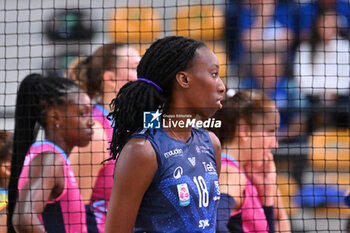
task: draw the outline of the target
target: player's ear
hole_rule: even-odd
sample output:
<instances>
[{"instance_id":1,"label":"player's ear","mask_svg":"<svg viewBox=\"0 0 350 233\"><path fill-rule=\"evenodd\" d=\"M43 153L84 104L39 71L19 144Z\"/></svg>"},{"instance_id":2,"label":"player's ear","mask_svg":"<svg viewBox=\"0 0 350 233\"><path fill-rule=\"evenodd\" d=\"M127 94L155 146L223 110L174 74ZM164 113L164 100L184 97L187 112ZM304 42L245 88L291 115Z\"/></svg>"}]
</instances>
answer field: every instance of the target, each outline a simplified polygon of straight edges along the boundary
<instances>
[{"instance_id":1,"label":"player's ear","mask_svg":"<svg viewBox=\"0 0 350 233\"><path fill-rule=\"evenodd\" d=\"M9 162L2 162L4 163L0 163L0 177L10 177L11 171L10 167L11 163Z\"/></svg>"},{"instance_id":2,"label":"player's ear","mask_svg":"<svg viewBox=\"0 0 350 233\"><path fill-rule=\"evenodd\" d=\"M115 76L114 72L110 71L105 71L103 74L103 80L106 81L113 81Z\"/></svg>"},{"instance_id":3,"label":"player's ear","mask_svg":"<svg viewBox=\"0 0 350 233\"><path fill-rule=\"evenodd\" d=\"M46 122L48 126L48 127L55 128L60 128L61 124L62 126L62 120L63 122L64 118L62 115L62 110L61 112L60 108L55 107L51 107L46 110L47 114L46 113L47 119L46 117Z\"/></svg>"},{"instance_id":4,"label":"player's ear","mask_svg":"<svg viewBox=\"0 0 350 233\"><path fill-rule=\"evenodd\" d=\"M183 71L179 71L181 72L178 72L176 76L176 80L179 85L184 88L188 88L189 86L189 79L187 73Z\"/></svg>"},{"instance_id":5,"label":"player's ear","mask_svg":"<svg viewBox=\"0 0 350 233\"><path fill-rule=\"evenodd\" d=\"M108 84L109 85L113 85L111 86L115 85L116 81L115 80L116 76L115 78L115 73L111 71L105 71L103 74L103 78L104 82Z\"/></svg>"}]
</instances>

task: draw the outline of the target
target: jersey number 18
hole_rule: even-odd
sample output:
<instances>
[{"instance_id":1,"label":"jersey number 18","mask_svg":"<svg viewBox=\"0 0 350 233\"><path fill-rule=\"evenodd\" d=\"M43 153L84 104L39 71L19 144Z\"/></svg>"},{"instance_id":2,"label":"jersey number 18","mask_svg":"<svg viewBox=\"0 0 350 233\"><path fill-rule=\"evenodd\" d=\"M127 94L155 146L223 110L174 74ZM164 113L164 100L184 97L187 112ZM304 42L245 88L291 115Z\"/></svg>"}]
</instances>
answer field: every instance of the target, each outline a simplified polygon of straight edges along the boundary
<instances>
[{"instance_id":1,"label":"jersey number 18","mask_svg":"<svg viewBox=\"0 0 350 233\"><path fill-rule=\"evenodd\" d=\"M196 177L193 178L194 183L196 184L199 196L199 206L201 209L202 205L203 207L207 207L209 203L209 194L207 188L207 186L203 177L202 176L198 176L198 178Z\"/></svg>"}]
</instances>

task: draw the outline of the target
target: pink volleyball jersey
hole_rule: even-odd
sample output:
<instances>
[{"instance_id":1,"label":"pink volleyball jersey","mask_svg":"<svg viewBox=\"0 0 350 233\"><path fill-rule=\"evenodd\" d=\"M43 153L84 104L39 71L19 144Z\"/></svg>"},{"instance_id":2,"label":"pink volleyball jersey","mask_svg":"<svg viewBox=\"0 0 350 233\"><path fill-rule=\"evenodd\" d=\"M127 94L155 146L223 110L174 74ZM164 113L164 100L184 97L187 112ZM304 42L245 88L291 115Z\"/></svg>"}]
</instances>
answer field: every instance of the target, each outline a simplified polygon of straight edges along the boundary
<instances>
[{"instance_id":1,"label":"pink volleyball jersey","mask_svg":"<svg viewBox=\"0 0 350 233\"><path fill-rule=\"evenodd\" d=\"M30 164L33 159L39 154L48 151L53 151L61 156L64 161L64 166L63 166L65 182L64 189L60 196L53 201L48 202L40 218L47 232L64 233L87 233L85 207L72 169L70 165L70 162L65 152L56 145L46 140L44 141L35 143L31 146L25 159L23 168L19 179L18 188L19 192L22 190L28 180Z\"/></svg>"},{"instance_id":2,"label":"pink volleyball jersey","mask_svg":"<svg viewBox=\"0 0 350 233\"><path fill-rule=\"evenodd\" d=\"M114 160L109 160L99 172L92 194L91 201L92 210L95 216L97 227L100 233L105 231L104 230L108 204L110 197L113 184L114 165ZM95 105L93 109L92 115L94 120L100 123L103 127L107 137L108 142L107 146L109 147L111 140L112 142L113 129L111 123L107 118L108 112L103 106L99 105Z\"/></svg>"},{"instance_id":3,"label":"pink volleyball jersey","mask_svg":"<svg viewBox=\"0 0 350 233\"><path fill-rule=\"evenodd\" d=\"M243 230L243 232L255 232L268 233L268 228L269 230L268 224L263 207L260 201L256 187L252 184L249 178L246 176L246 182L244 190L244 201L240 209L241 210L236 211L232 210L231 215L231 219L242 218L234 222L241 222L242 226L236 226L237 229ZM231 156L222 153L222 166L231 166L236 168L243 173L238 164ZM235 225L230 223L231 227Z\"/></svg>"}]
</instances>

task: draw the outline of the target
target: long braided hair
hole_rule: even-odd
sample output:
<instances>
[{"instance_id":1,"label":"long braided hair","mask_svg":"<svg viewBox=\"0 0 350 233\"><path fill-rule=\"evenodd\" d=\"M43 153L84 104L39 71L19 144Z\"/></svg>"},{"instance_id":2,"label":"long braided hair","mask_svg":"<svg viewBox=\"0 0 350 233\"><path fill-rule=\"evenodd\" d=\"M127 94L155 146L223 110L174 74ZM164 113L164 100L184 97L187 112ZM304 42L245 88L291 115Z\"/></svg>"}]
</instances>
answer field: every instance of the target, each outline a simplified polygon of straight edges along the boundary
<instances>
[{"instance_id":1,"label":"long braided hair","mask_svg":"<svg viewBox=\"0 0 350 233\"><path fill-rule=\"evenodd\" d=\"M192 61L198 48L205 46L203 42L184 37L174 36L169 36L155 41L146 52L142 58L137 68L137 72L138 78L147 79L151 81L160 87L162 91L159 90L154 86L146 82L140 81L129 82L122 87L118 93L115 99L112 100L111 105L112 112L109 115L109 119L113 121L113 138L110 147L112 158L115 159L126 143L131 134L143 127L143 111L155 111L158 109L163 110L170 101L175 77L178 72L186 70L192 66Z\"/></svg>"},{"instance_id":2,"label":"long braided hair","mask_svg":"<svg viewBox=\"0 0 350 233\"><path fill-rule=\"evenodd\" d=\"M43 77L39 74L30 74L23 79L18 90L17 95L15 115L15 126L13 144L13 153L11 165L11 176L9 186L9 200L7 224L8 226L8 232L15 232L12 223L12 219L18 194L18 180L24 164L25 157L31 145L35 142L40 125L46 130L46 109L53 106L67 104L63 97L65 97L73 93L77 93L81 91L78 85L72 81L67 79L54 77L46 78Z\"/></svg>"}]
</instances>

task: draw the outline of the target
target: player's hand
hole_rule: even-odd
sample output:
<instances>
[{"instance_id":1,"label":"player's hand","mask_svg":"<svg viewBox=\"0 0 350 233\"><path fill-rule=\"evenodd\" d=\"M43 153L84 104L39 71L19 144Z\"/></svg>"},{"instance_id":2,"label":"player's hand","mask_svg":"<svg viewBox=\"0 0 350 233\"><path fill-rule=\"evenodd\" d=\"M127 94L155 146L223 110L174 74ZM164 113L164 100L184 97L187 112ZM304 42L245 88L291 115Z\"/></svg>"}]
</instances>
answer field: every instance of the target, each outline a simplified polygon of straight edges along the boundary
<instances>
[{"instance_id":1,"label":"player's hand","mask_svg":"<svg viewBox=\"0 0 350 233\"><path fill-rule=\"evenodd\" d=\"M272 206L275 204L274 201L277 194L276 175L276 167L274 162L272 153L269 152L264 154L262 161L253 160L246 164L244 168L248 177L251 181L256 187L261 201L264 206Z\"/></svg>"}]
</instances>

